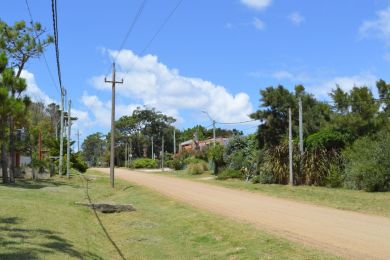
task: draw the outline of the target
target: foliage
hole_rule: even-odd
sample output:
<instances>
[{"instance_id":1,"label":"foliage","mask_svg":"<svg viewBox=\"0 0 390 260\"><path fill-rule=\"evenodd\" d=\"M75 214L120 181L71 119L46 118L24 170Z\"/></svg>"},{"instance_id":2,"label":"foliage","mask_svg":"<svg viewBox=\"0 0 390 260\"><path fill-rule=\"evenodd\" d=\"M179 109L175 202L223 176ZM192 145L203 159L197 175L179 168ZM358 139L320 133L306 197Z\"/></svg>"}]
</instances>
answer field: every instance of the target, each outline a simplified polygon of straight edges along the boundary
<instances>
[{"instance_id":1,"label":"foliage","mask_svg":"<svg viewBox=\"0 0 390 260\"><path fill-rule=\"evenodd\" d=\"M97 132L86 137L83 142L82 147L82 154L86 161L92 166L101 166L101 164L104 160L104 150L108 149L108 144L102 133L98 132Z\"/></svg>"},{"instance_id":2,"label":"foliage","mask_svg":"<svg viewBox=\"0 0 390 260\"><path fill-rule=\"evenodd\" d=\"M355 189L363 189L367 191L390 191L390 131L383 131L373 138L367 137L363 137L355 141L354 143L345 153L347 160L345 172L345 183L347 187Z\"/></svg>"},{"instance_id":3,"label":"foliage","mask_svg":"<svg viewBox=\"0 0 390 260\"><path fill-rule=\"evenodd\" d=\"M221 172L217 177L218 180L234 179L243 179L243 175L241 171L229 168L226 168L221 171Z\"/></svg>"},{"instance_id":4,"label":"foliage","mask_svg":"<svg viewBox=\"0 0 390 260\"><path fill-rule=\"evenodd\" d=\"M188 174L194 175L198 175L203 173L203 172L208 170L208 168L207 163L203 161L204 162L191 163L188 165L186 170Z\"/></svg>"},{"instance_id":5,"label":"foliage","mask_svg":"<svg viewBox=\"0 0 390 260\"><path fill-rule=\"evenodd\" d=\"M203 162L205 161L194 156L189 156L191 157L186 157L188 158L184 159L183 163L184 161L184 165L194 164Z\"/></svg>"},{"instance_id":6,"label":"foliage","mask_svg":"<svg viewBox=\"0 0 390 260\"><path fill-rule=\"evenodd\" d=\"M184 167L184 165L182 161L178 159L171 159L173 160L168 160L166 163L167 167L168 167L175 170L182 170Z\"/></svg>"},{"instance_id":7,"label":"foliage","mask_svg":"<svg viewBox=\"0 0 390 260\"><path fill-rule=\"evenodd\" d=\"M72 168L76 169L77 170L82 173L86 172L87 168L88 170L88 166L87 164L82 158L82 157L81 153L77 152L79 153L75 153L71 154L71 158L70 160L72 164Z\"/></svg>"},{"instance_id":8,"label":"foliage","mask_svg":"<svg viewBox=\"0 0 390 260\"><path fill-rule=\"evenodd\" d=\"M330 128L324 128L317 132L313 134L312 134L306 138L305 143L306 147L310 150L323 149L342 149L350 140L349 134L345 134Z\"/></svg>"},{"instance_id":9,"label":"foliage","mask_svg":"<svg viewBox=\"0 0 390 260\"><path fill-rule=\"evenodd\" d=\"M224 146L218 143L216 143L211 145L210 145L207 150L208 158L212 161L214 165L214 169L213 173L214 175L218 175L219 171L219 168L223 166L225 162L224 159Z\"/></svg>"},{"instance_id":10,"label":"foliage","mask_svg":"<svg viewBox=\"0 0 390 260\"><path fill-rule=\"evenodd\" d=\"M158 166L158 161L153 159L147 158L140 158L131 161L131 168L137 168L135 169L143 168L152 169L156 169Z\"/></svg>"}]
</instances>

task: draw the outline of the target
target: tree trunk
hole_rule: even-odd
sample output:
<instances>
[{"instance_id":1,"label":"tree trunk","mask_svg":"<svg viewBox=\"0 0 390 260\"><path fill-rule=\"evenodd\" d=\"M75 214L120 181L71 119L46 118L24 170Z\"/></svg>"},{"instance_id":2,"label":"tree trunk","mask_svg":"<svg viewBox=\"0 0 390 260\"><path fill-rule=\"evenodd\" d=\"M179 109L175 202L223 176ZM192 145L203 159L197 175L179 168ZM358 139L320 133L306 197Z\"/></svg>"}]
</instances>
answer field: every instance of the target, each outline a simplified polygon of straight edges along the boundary
<instances>
[{"instance_id":1,"label":"tree trunk","mask_svg":"<svg viewBox=\"0 0 390 260\"><path fill-rule=\"evenodd\" d=\"M10 135L9 142L10 160L10 165L9 180L11 183L15 182L14 178L15 170L15 142L14 127L14 123L13 116L10 116L9 123L10 121Z\"/></svg>"},{"instance_id":2,"label":"tree trunk","mask_svg":"<svg viewBox=\"0 0 390 260\"><path fill-rule=\"evenodd\" d=\"M1 149L1 159L2 175L3 183L8 183L8 163L5 138L5 133L4 120L1 120L1 126L2 124L0 131L0 140L2 140Z\"/></svg>"}]
</instances>

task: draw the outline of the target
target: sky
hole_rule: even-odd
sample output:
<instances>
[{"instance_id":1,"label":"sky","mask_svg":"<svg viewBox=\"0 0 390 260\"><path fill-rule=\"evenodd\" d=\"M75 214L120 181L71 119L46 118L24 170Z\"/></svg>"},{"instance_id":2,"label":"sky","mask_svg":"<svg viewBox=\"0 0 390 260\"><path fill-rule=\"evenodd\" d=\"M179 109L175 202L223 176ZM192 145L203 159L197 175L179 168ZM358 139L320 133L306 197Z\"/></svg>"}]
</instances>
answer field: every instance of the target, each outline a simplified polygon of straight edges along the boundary
<instances>
[{"instance_id":1,"label":"sky","mask_svg":"<svg viewBox=\"0 0 390 260\"><path fill-rule=\"evenodd\" d=\"M73 112L79 119L73 127L73 132L79 128L82 139L92 133L99 131L105 133L110 130L111 85L104 83L104 77L111 78L111 62L116 61L118 79L124 79L124 84L117 84L116 118L130 114L138 106L153 107L177 119L176 125L180 130L198 124L209 126L212 122L202 111L206 111L218 122L237 122L249 120L248 116L259 107L260 89L281 84L291 90L298 84L302 84L320 100L328 99L328 93L338 84L347 91L354 86L367 85L376 94L375 83L379 78L389 81L390 49L390 0L345 0L341 1L279 0L183 0L156 38L148 45L158 29L181 0L146 0L143 10L121 49L126 34L140 7L143 0L80 1L70 0L57 0L59 44L63 84L72 103ZM23 72L28 84L27 92L34 100L46 103L59 102L60 98L55 61L54 46L49 46L45 53L54 81L44 64L43 58L31 60ZM3 1L0 11L0 18L9 24L20 20L31 21L25 0ZM28 0L34 21L40 22L52 34L51 0ZM255 123L228 126L248 132L255 131Z\"/></svg>"}]
</instances>

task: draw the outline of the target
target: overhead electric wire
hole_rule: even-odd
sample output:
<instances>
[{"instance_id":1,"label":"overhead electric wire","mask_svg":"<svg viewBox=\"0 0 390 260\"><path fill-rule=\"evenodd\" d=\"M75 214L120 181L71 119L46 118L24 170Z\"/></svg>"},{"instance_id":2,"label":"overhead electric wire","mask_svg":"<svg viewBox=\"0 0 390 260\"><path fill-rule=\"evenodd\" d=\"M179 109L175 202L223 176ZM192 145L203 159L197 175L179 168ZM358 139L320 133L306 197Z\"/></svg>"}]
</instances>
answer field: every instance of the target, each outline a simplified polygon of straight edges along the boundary
<instances>
[{"instance_id":1,"label":"overhead electric wire","mask_svg":"<svg viewBox=\"0 0 390 260\"><path fill-rule=\"evenodd\" d=\"M256 121L258 121L261 119L255 119L251 120L244 121L234 122L218 122L216 121L217 124L228 124L235 125L248 123Z\"/></svg>"},{"instance_id":2,"label":"overhead electric wire","mask_svg":"<svg viewBox=\"0 0 390 260\"><path fill-rule=\"evenodd\" d=\"M117 52L115 56L114 58L113 56L112 62L115 63L118 57L118 56L123 49L125 44L127 40L134 28L134 27L142 13L147 2L147 0L143 0L141 3L135 16L130 24L128 29L123 40L122 41L118 51ZM111 65L110 65L106 74L106 76L108 75L111 67Z\"/></svg>"},{"instance_id":3,"label":"overhead electric wire","mask_svg":"<svg viewBox=\"0 0 390 260\"><path fill-rule=\"evenodd\" d=\"M145 46L141 52L141 54L142 56L149 47L155 39L165 26L173 15L184 0L179 0L179 1L169 14L165 19L161 25L155 33L151 39Z\"/></svg>"},{"instance_id":4,"label":"overhead electric wire","mask_svg":"<svg viewBox=\"0 0 390 260\"><path fill-rule=\"evenodd\" d=\"M57 8L57 2L56 0L52 0L52 10L53 26L54 42L55 46L56 58L57 68L59 84L61 89L62 95L64 91L62 83L61 73L60 58L58 42L58 35Z\"/></svg>"},{"instance_id":5,"label":"overhead electric wire","mask_svg":"<svg viewBox=\"0 0 390 260\"><path fill-rule=\"evenodd\" d=\"M52 82L55 86L59 87L60 92L61 94L61 86L60 88L56 82L55 82L53 74L48 64L45 53L43 51L42 53L43 59L47 70L50 78ZM31 10L29 5L28 0L25 0L26 5L30 18L32 27L39 44L41 43L40 40L40 39L35 29L34 25L34 21Z\"/></svg>"}]
</instances>

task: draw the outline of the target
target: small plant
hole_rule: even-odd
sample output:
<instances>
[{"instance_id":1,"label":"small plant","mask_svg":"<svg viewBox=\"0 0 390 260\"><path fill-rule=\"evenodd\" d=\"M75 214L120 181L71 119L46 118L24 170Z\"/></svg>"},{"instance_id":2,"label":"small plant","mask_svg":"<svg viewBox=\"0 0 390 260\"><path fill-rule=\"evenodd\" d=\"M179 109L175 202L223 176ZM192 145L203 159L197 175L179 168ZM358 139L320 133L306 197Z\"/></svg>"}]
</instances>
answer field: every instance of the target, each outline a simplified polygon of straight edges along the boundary
<instances>
[{"instance_id":1,"label":"small plant","mask_svg":"<svg viewBox=\"0 0 390 260\"><path fill-rule=\"evenodd\" d=\"M243 177L242 172L240 171L229 168L225 168L224 170L220 172L220 173L217 177L218 180L223 180L236 178L237 179L242 179Z\"/></svg>"},{"instance_id":2,"label":"small plant","mask_svg":"<svg viewBox=\"0 0 390 260\"><path fill-rule=\"evenodd\" d=\"M131 162L131 168L141 169L140 168L154 169L158 167L158 163L157 160L152 159L148 158L138 158L140 159L136 159Z\"/></svg>"},{"instance_id":3,"label":"small plant","mask_svg":"<svg viewBox=\"0 0 390 260\"><path fill-rule=\"evenodd\" d=\"M187 166L187 173L193 175L197 175L202 174L205 170L205 165L204 167L205 163L207 168L207 164L205 162L203 163L192 163Z\"/></svg>"}]
</instances>

